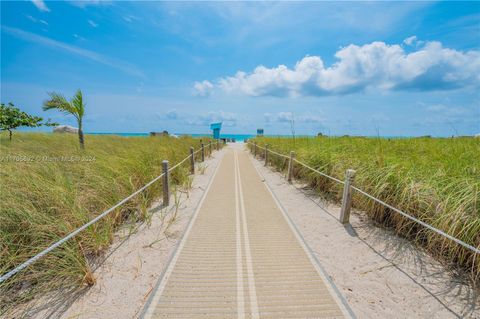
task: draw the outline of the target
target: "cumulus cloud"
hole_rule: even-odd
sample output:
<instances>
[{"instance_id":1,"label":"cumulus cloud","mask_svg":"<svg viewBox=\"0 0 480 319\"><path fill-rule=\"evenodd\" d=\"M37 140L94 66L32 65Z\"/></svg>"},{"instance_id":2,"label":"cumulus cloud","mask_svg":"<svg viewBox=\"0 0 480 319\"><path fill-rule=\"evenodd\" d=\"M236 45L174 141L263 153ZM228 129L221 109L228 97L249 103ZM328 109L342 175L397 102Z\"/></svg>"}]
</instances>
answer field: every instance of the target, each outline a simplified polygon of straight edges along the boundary
<instances>
[{"instance_id":1,"label":"cumulus cloud","mask_svg":"<svg viewBox=\"0 0 480 319\"><path fill-rule=\"evenodd\" d=\"M335 56L338 61L330 66L325 66L320 56L306 56L292 68L282 65L271 68L259 66L249 73L239 71L233 76L221 78L214 84L208 81L196 82L194 88L198 95L206 95L214 89L219 89L226 92L254 96L296 96L345 94L368 90L417 90L421 91L438 90L445 90L468 87L480 87L480 51L471 51L463 52L443 47L440 42L428 42L417 50L409 53L405 52L401 45L390 45L383 42L373 42L362 46L352 44L336 52Z\"/></svg>"},{"instance_id":2,"label":"cumulus cloud","mask_svg":"<svg viewBox=\"0 0 480 319\"><path fill-rule=\"evenodd\" d=\"M207 96L211 93L214 88L214 86L210 81L206 80L205 80L201 82L195 82L194 85L194 91L195 95L202 96Z\"/></svg>"},{"instance_id":3,"label":"cumulus cloud","mask_svg":"<svg viewBox=\"0 0 480 319\"><path fill-rule=\"evenodd\" d=\"M45 12L49 12L50 10L47 6L43 0L31 0L32 3L36 6L38 10Z\"/></svg>"},{"instance_id":4,"label":"cumulus cloud","mask_svg":"<svg viewBox=\"0 0 480 319\"><path fill-rule=\"evenodd\" d=\"M410 37L409 37L405 39L404 39L403 43L407 45L411 45L415 43L417 41L417 37L416 36L412 36Z\"/></svg>"}]
</instances>

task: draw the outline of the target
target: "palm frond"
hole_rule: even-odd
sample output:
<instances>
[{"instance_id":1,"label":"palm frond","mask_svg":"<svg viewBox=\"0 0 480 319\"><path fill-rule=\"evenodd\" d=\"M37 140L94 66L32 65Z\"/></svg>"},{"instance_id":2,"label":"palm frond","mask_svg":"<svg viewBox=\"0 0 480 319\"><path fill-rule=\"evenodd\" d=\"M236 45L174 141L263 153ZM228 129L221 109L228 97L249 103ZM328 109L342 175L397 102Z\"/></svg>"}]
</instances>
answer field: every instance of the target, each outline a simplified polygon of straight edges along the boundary
<instances>
[{"instance_id":1,"label":"palm frond","mask_svg":"<svg viewBox=\"0 0 480 319\"><path fill-rule=\"evenodd\" d=\"M43 109L44 111L52 109L56 109L65 114L72 114L77 117L76 113L76 111L63 95L53 92L49 92L50 99L44 101L43 105Z\"/></svg>"},{"instance_id":2,"label":"palm frond","mask_svg":"<svg viewBox=\"0 0 480 319\"><path fill-rule=\"evenodd\" d=\"M83 96L81 90L79 89L74 96L71 101L71 104L75 109L79 118L83 117L84 113L84 109Z\"/></svg>"}]
</instances>

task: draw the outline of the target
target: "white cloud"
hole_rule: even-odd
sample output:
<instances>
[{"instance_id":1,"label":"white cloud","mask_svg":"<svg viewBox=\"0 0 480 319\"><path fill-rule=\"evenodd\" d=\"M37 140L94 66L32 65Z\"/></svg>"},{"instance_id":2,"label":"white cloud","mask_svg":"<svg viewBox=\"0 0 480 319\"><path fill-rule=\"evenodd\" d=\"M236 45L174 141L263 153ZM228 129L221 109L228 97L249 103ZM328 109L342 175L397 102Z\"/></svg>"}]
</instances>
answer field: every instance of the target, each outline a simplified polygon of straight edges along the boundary
<instances>
[{"instance_id":1,"label":"white cloud","mask_svg":"<svg viewBox=\"0 0 480 319\"><path fill-rule=\"evenodd\" d=\"M286 123L290 123L292 119L292 113L290 112L280 112L276 113L264 113L264 117L266 122L273 122Z\"/></svg>"},{"instance_id":2,"label":"white cloud","mask_svg":"<svg viewBox=\"0 0 480 319\"><path fill-rule=\"evenodd\" d=\"M98 27L98 24L91 20L88 20L89 25L93 27L94 28Z\"/></svg>"},{"instance_id":3,"label":"white cloud","mask_svg":"<svg viewBox=\"0 0 480 319\"><path fill-rule=\"evenodd\" d=\"M438 112L446 110L448 108L445 105L441 104L437 104L433 105L429 105L426 109L429 111L434 112Z\"/></svg>"},{"instance_id":4,"label":"white cloud","mask_svg":"<svg viewBox=\"0 0 480 319\"><path fill-rule=\"evenodd\" d=\"M44 1L42 0L31 0L32 3L36 6L38 10L45 12L49 12L50 10L46 5Z\"/></svg>"},{"instance_id":5,"label":"white cloud","mask_svg":"<svg viewBox=\"0 0 480 319\"><path fill-rule=\"evenodd\" d=\"M87 40L85 38L77 34L73 34L74 39L75 38L84 41L82 40Z\"/></svg>"},{"instance_id":6,"label":"white cloud","mask_svg":"<svg viewBox=\"0 0 480 319\"><path fill-rule=\"evenodd\" d=\"M26 17L30 20L35 23L37 22L37 19L30 15L26 15Z\"/></svg>"},{"instance_id":7,"label":"white cloud","mask_svg":"<svg viewBox=\"0 0 480 319\"><path fill-rule=\"evenodd\" d=\"M84 8L88 6L107 5L111 4L111 1L103 0L83 0L79 1L67 1L72 5L80 8Z\"/></svg>"},{"instance_id":8,"label":"white cloud","mask_svg":"<svg viewBox=\"0 0 480 319\"><path fill-rule=\"evenodd\" d=\"M122 17L124 21L129 22L127 23L131 23L135 21L139 21L141 19L136 16L132 15L127 15Z\"/></svg>"},{"instance_id":9,"label":"white cloud","mask_svg":"<svg viewBox=\"0 0 480 319\"><path fill-rule=\"evenodd\" d=\"M250 73L239 71L234 76L224 77L214 84L206 80L202 82L196 82L194 88L198 95L205 96L216 88L226 92L254 96L297 96L345 94L368 90L418 90L422 91L441 90L480 86L480 52L475 50L463 52L443 47L440 42L429 42L414 52L406 53L400 45L389 45L383 42L374 42L362 46L350 45L337 51L335 56L339 61L326 68L320 56L306 56L291 69L284 65L271 68L259 66Z\"/></svg>"},{"instance_id":10,"label":"white cloud","mask_svg":"<svg viewBox=\"0 0 480 319\"><path fill-rule=\"evenodd\" d=\"M71 53L73 54L119 70L127 74L138 77L144 77L144 74L136 67L126 62L105 56L96 52L74 46L42 36L15 28L3 26L1 28L8 33L16 37L32 43L36 43L47 47L60 50Z\"/></svg>"},{"instance_id":11,"label":"white cloud","mask_svg":"<svg viewBox=\"0 0 480 319\"><path fill-rule=\"evenodd\" d=\"M319 124L324 123L324 119L318 115L306 114L302 114L298 115L290 112L280 112L276 113L264 113L264 118L266 122L271 123L275 122L278 123L291 123L293 118L294 123L315 124Z\"/></svg>"},{"instance_id":12,"label":"white cloud","mask_svg":"<svg viewBox=\"0 0 480 319\"><path fill-rule=\"evenodd\" d=\"M404 39L403 43L407 45L411 45L415 43L417 41L417 37L416 36L412 36L410 37L409 37L405 39Z\"/></svg>"},{"instance_id":13,"label":"white cloud","mask_svg":"<svg viewBox=\"0 0 480 319\"><path fill-rule=\"evenodd\" d=\"M194 85L194 94L200 96L207 96L211 93L214 88L214 86L210 81L206 80L205 80L201 82L195 82Z\"/></svg>"},{"instance_id":14,"label":"white cloud","mask_svg":"<svg viewBox=\"0 0 480 319\"><path fill-rule=\"evenodd\" d=\"M232 127L237 126L237 123L240 117L239 114L221 111L217 112L209 112L205 114L201 114L196 116L187 117L185 122L190 125L201 126L206 126L214 122L222 122L222 126Z\"/></svg>"},{"instance_id":15,"label":"white cloud","mask_svg":"<svg viewBox=\"0 0 480 319\"><path fill-rule=\"evenodd\" d=\"M298 119L299 122L315 124L321 124L325 122L325 119L322 117L314 115L300 115ZM298 120L296 119L295 119L296 121Z\"/></svg>"},{"instance_id":16,"label":"white cloud","mask_svg":"<svg viewBox=\"0 0 480 319\"><path fill-rule=\"evenodd\" d=\"M26 15L26 19L27 18L31 21L35 23L40 23L46 26L48 26L48 22L44 20L39 20L30 15Z\"/></svg>"},{"instance_id":17,"label":"white cloud","mask_svg":"<svg viewBox=\"0 0 480 319\"><path fill-rule=\"evenodd\" d=\"M196 126L207 126L211 123L216 122L222 122L224 126L230 127L237 126L238 121L242 118L239 114L235 113L226 112L222 111L214 112L213 111L201 114L181 113L176 110L175 108L164 113L157 115L160 119L176 121L185 125Z\"/></svg>"}]
</instances>

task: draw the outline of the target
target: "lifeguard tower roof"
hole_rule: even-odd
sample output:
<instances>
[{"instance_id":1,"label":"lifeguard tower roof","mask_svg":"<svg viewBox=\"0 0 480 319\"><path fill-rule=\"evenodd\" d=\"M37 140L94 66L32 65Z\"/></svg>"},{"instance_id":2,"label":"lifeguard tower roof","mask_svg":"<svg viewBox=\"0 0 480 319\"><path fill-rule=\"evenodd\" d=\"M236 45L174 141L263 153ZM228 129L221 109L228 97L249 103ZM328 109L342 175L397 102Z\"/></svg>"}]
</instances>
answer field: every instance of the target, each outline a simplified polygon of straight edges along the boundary
<instances>
[{"instance_id":1,"label":"lifeguard tower roof","mask_svg":"<svg viewBox=\"0 0 480 319\"><path fill-rule=\"evenodd\" d=\"M216 129L220 130L222 125L222 122L218 122L216 123L211 123L210 126L211 130L215 130Z\"/></svg>"}]
</instances>

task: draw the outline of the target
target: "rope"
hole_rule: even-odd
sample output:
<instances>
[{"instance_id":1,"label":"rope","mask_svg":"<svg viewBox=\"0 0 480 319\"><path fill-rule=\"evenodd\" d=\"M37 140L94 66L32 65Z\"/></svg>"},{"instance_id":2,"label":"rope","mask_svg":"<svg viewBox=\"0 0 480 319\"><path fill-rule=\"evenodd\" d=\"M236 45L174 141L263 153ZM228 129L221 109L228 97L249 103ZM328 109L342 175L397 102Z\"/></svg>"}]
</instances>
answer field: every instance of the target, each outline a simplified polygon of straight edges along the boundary
<instances>
[{"instance_id":1,"label":"rope","mask_svg":"<svg viewBox=\"0 0 480 319\"><path fill-rule=\"evenodd\" d=\"M375 197L356 187L352 186L352 189L377 202L400 214L406 218L411 220L443 236L472 251L480 255L480 249L479 249L468 244L459 239L448 234L443 231L432 226L406 213L394 207Z\"/></svg>"},{"instance_id":2,"label":"rope","mask_svg":"<svg viewBox=\"0 0 480 319\"><path fill-rule=\"evenodd\" d=\"M137 195L150 186L165 175L162 173L141 188L122 200L112 207L108 209L98 216L74 231L61 239L26 261L0 277L0 283L5 281L17 273L34 263L41 258L73 237L107 215L114 210Z\"/></svg>"},{"instance_id":3,"label":"rope","mask_svg":"<svg viewBox=\"0 0 480 319\"><path fill-rule=\"evenodd\" d=\"M185 162L191 158L190 154L189 156L188 156L181 161L175 165L173 167L169 168L169 172L173 171L176 168L181 165Z\"/></svg>"},{"instance_id":4,"label":"rope","mask_svg":"<svg viewBox=\"0 0 480 319\"><path fill-rule=\"evenodd\" d=\"M267 150L272 153L281 157L283 157L289 159L289 156L282 154L278 152L274 151L270 149ZM256 146L259 148L264 150L267 149L258 145ZM250 142L246 142L249 144L253 146L256 145Z\"/></svg>"},{"instance_id":5,"label":"rope","mask_svg":"<svg viewBox=\"0 0 480 319\"><path fill-rule=\"evenodd\" d=\"M344 181L342 181L336 178L326 174L304 163L299 161L295 158L292 160L299 164L305 167L306 168L311 170L325 177L337 182L341 184L344 184Z\"/></svg>"},{"instance_id":6,"label":"rope","mask_svg":"<svg viewBox=\"0 0 480 319\"><path fill-rule=\"evenodd\" d=\"M258 148L265 150L265 148L259 145L256 145L257 149ZM253 146L255 146L255 144L254 144L250 142L247 143Z\"/></svg>"},{"instance_id":7,"label":"rope","mask_svg":"<svg viewBox=\"0 0 480 319\"><path fill-rule=\"evenodd\" d=\"M480 254L480 249L470 245L457 238L450 235L441 230L434 227L404 212L392 206L377 198L354 186L351 186L354 190L379 203L400 214L406 218L411 220L435 232L440 235L445 237L462 246L472 251L477 254ZM345 182L324 173L308 165L293 158L293 161L323 176L333 180L341 184L345 184ZM269 150L269 151L288 158L288 156ZM258 148L266 149L262 147L257 145ZM256 145L252 143L248 142L250 145Z\"/></svg>"},{"instance_id":8,"label":"rope","mask_svg":"<svg viewBox=\"0 0 480 319\"><path fill-rule=\"evenodd\" d=\"M133 193L99 215L90 221L45 249L5 274L0 277L0 283L4 282L13 276L38 260L43 257L50 252L78 234L104 217L143 191L164 176L164 172ZM190 156L188 156L168 170L169 172L173 170L182 164L190 158Z\"/></svg>"},{"instance_id":9,"label":"rope","mask_svg":"<svg viewBox=\"0 0 480 319\"><path fill-rule=\"evenodd\" d=\"M283 157L287 159L291 158L290 157L286 155L276 152L272 150L268 149L268 151L272 153L281 157Z\"/></svg>"}]
</instances>

